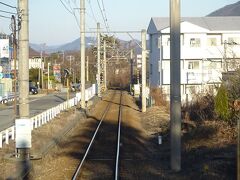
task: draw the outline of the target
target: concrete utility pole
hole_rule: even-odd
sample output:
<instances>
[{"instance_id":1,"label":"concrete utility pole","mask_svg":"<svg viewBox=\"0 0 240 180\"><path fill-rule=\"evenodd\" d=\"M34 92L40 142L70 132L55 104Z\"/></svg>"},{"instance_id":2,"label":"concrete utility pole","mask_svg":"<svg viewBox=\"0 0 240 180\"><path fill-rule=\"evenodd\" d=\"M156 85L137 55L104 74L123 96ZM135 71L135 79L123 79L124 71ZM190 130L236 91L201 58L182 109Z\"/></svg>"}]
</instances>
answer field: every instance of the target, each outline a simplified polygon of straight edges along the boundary
<instances>
[{"instance_id":1,"label":"concrete utility pole","mask_svg":"<svg viewBox=\"0 0 240 180\"><path fill-rule=\"evenodd\" d=\"M47 92L49 89L49 83L50 85L49 81L50 83L49 72L50 74L49 70L50 64L49 62L47 67L48 69L48 74L47 78L48 76L47 83Z\"/></svg>"},{"instance_id":2,"label":"concrete utility pole","mask_svg":"<svg viewBox=\"0 0 240 180\"><path fill-rule=\"evenodd\" d=\"M142 30L141 34L142 46L142 112L146 112L146 30Z\"/></svg>"},{"instance_id":3,"label":"concrete utility pole","mask_svg":"<svg viewBox=\"0 0 240 180\"><path fill-rule=\"evenodd\" d=\"M223 60L224 60L223 64L223 68L224 72L227 72L228 71L227 66L227 42L225 39L224 44L224 56Z\"/></svg>"},{"instance_id":4,"label":"concrete utility pole","mask_svg":"<svg viewBox=\"0 0 240 180\"><path fill-rule=\"evenodd\" d=\"M44 67L45 61L44 56L43 52L44 53L43 49L44 47L45 46L45 42L43 45L43 48L41 47L41 81L42 89L45 88L44 85L44 80L43 76L44 72L42 71L44 71Z\"/></svg>"},{"instance_id":5,"label":"concrete utility pole","mask_svg":"<svg viewBox=\"0 0 240 180\"><path fill-rule=\"evenodd\" d=\"M130 92L132 92L133 80L133 49L131 49L130 56Z\"/></svg>"},{"instance_id":6,"label":"concrete utility pole","mask_svg":"<svg viewBox=\"0 0 240 180\"><path fill-rule=\"evenodd\" d=\"M86 67L86 80L88 83L89 79L89 56L87 56Z\"/></svg>"},{"instance_id":7,"label":"concrete utility pole","mask_svg":"<svg viewBox=\"0 0 240 180\"><path fill-rule=\"evenodd\" d=\"M17 45L16 30L17 32L16 27L16 20L14 15L12 15L11 21L12 21L11 25L12 23L13 39L13 51L14 67L14 112L15 118L18 117L17 106L17 78L16 67L17 51Z\"/></svg>"},{"instance_id":8,"label":"concrete utility pole","mask_svg":"<svg viewBox=\"0 0 240 180\"><path fill-rule=\"evenodd\" d=\"M104 61L103 59L104 67L104 91L108 90L107 89L107 74L106 70L107 72L106 63L106 40L104 40Z\"/></svg>"},{"instance_id":9,"label":"concrete utility pole","mask_svg":"<svg viewBox=\"0 0 240 180\"><path fill-rule=\"evenodd\" d=\"M41 50L40 57L41 61L39 66L38 73L38 89L40 89L40 86L41 82L40 84L41 79L41 75L42 63L42 52Z\"/></svg>"},{"instance_id":10,"label":"concrete utility pole","mask_svg":"<svg viewBox=\"0 0 240 180\"><path fill-rule=\"evenodd\" d=\"M81 0L80 3L80 23L81 21L80 28L81 45L81 108L84 109L85 109L85 0Z\"/></svg>"},{"instance_id":11,"label":"concrete utility pole","mask_svg":"<svg viewBox=\"0 0 240 180\"><path fill-rule=\"evenodd\" d=\"M180 171L181 169L181 96L180 91L181 87L180 80L181 75L180 70L180 15L180 0L170 0L170 61L170 97L170 113L171 135L171 166L172 170L176 171Z\"/></svg>"},{"instance_id":12,"label":"concrete utility pole","mask_svg":"<svg viewBox=\"0 0 240 180\"><path fill-rule=\"evenodd\" d=\"M29 117L29 62L29 19L28 14L29 16L28 5L28 0L18 0L18 5L20 12L21 20L20 22L21 26L19 32L19 85L20 89L19 90L19 114L20 118L15 120L16 134L16 141L17 157L18 157L22 160L28 160L29 158L30 151L31 145L31 121Z\"/></svg>"},{"instance_id":13,"label":"concrete utility pole","mask_svg":"<svg viewBox=\"0 0 240 180\"><path fill-rule=\"evenodd\" d=\"M97 23L97 89L98 97L101 97L101 91L100 76L100 72L101 74L100 67L101 69L100 64L100 23Z\"/></svg>"},{"instance_id":14,"label":"concrete utility pole","mask_svg":"<svg viewBox=\"0 0 240 180\"><path fill-rule=\"evenodd\" d=\"M20 103L20 118L29 118L29 106L28 102L29 86L29 70L28 72L29 66L29 28L28 9L28 0L19 0L19 9L22 10L22 17L21 28L19 32L19 76L20 92L19 90L20 95L19 96L20 100L19 105Z\"/></svg>"}]
</instances>

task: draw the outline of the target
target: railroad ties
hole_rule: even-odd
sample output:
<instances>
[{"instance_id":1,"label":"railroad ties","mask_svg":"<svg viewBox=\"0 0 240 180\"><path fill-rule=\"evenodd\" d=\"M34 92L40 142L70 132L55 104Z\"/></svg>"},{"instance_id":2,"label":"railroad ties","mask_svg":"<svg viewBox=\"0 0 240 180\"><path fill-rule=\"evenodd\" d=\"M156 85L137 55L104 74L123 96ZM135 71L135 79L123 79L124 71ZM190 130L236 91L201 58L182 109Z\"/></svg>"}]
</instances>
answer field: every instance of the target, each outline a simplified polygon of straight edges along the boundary
<instances>
[{"instance_id":1,"label":"railroad ties","mask_svg":"<svg viewBox=\"0 0 240 180\"><path fill-rule=\"evenodd\" d=\"M85 179L84 178L85 173L84 170L84 166L94 166L94 163L99 162L107 162L108 166L112 168L112 172L108 172L111 179L119 179L119 169L120 157L119 159L121 153L120 149L121 141L121 134L122 112L122 106L123 92L119 90L118 91L114 90L110 98L103 98L103 101L107 102L102 112L101 117L97 126L88 145L84 154L76 169L72 178L73 180L81 178ZM96 166L92 168L97 168L97 164Z\"/></svg>"}]
</instances>

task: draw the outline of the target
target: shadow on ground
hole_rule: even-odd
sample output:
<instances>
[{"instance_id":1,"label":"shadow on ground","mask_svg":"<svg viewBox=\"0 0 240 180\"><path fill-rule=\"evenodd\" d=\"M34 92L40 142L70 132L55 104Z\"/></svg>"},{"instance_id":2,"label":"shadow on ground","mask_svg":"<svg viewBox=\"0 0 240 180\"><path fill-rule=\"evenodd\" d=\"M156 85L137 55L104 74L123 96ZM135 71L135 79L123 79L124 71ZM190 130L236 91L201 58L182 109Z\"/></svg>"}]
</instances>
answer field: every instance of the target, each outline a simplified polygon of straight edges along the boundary
<instances>
[{"instance_id":1,"label":"shadow on ground","mask_svg":"<svg viewBox=\"0 0 240 180\"><path fill-rule=\"evenodd\" d=\"M127 120L123 125L121 136L120 163L120 179L157 179L183 180L196 179L194 180L203 179L233 180L236 179L236 144L223 144L219 147L216 145L213 146L201 145L201 142L211 139L217 131L214 127L204 127L192 129L183 135L182 140L182 171L177 173L170 170L170 135L169 130L162 132L156 132L155 135L149 136L145 136L143 131L128 125ZM107 119L107 121L103 123L103 129L100 129L97 135L96 140L89 152L89 155L86 160L86 163L80 173L81 177L80 179L114 179L116 144L116 137L115 132L117 128L117 123L112 119ZM68 156L80 161L83 157L89 143L99 122L99 119L93 116L89 116L89 118L93 120L87 122L78 135L70 136L70 140L66 143L63 142L58 145L61 148L69 146L73 150L60 153L56 156ZM157 143L157 134L162 134L164 138L163 140L163 144L159 145ZM193 140L200 143L199 145L189 148L186 146ZM129 107L131 110L135 110L133 108Z\"/></svg>"}]
</instances>

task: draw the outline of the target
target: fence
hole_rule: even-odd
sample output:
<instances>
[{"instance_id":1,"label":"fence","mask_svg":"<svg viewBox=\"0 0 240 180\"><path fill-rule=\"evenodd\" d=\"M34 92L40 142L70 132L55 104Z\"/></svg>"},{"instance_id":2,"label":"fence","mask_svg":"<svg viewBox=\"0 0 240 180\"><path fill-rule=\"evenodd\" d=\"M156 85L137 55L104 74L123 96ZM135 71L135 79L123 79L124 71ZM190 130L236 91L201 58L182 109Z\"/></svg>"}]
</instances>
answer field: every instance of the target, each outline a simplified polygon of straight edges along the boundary
<instances>
[{"instance_id":1,"label":"fence","mask_svg":"<svg viewBox=\"0 0 240 180\"><path fill-rule=\"evenodd\" d=\"M81 99L81 93L76 93L76 97L73 98L47 110L37 115L30 118L32 125L32 130L38 128L47 123L54 118L61 112L70 108L77 105L77 104ZM3 143L8 144L9 142L9 140L14 140L15 138L15 125L9 127L4 130L0 132L0 148L4 147L3 146ZM86 97L86 101L87 101L93 97L96 93L96 86L94 83L91 87L85 90Z\"/></svg>"}]
</instances>

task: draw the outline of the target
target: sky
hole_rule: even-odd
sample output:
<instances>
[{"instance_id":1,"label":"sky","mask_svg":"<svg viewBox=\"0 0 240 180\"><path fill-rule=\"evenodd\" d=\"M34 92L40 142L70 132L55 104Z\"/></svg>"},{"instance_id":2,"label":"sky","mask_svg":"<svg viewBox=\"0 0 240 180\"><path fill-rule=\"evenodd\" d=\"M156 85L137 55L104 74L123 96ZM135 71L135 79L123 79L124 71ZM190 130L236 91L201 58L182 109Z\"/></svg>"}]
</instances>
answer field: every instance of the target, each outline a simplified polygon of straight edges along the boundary
<instances>
[{"instance_id":1,"label":"sky","mask_svg":"<svg viewBox=\"0 0 240 180\"><path fill-rule=\"evenodd\" d=\"M85 0L86 10L86 31L96 31L96 23L100 21L102 31L106 31L106 27L103 19L105 18L110 31L140 31L147 28L150 21L151 17L169 17L169 4L170 0ZM79 24L80 14L79 10L80 4L80 0L29 0L29 35L30 43L42 44L43 42L47 45L61 45L75 40L80 37L80 31ZM180 0L181 8L181 16L196 17L202 17L226 5L235 3L240 0ZM0 31L1 32L8 34L10 33L9 26L11 22L10 19L2 18L1 15L9 17L12 15L2 12L1 10L14 12L14 9L9 8L0 4ZM0 0L2 2L13 6L17 6L17 0ZM117 34L118 38L126 40L131 40L130 36L126 34ZM130 34L135 38L140 39L140 33ZM86 34L86 36L96 36L96 34ZM65 7L61 4L64 3ZM101 14L100 7L102 11ZM74 13L76 17L72 14ZM104 18L102 16L103 13Z\"/></svg>"}]
</instances>

